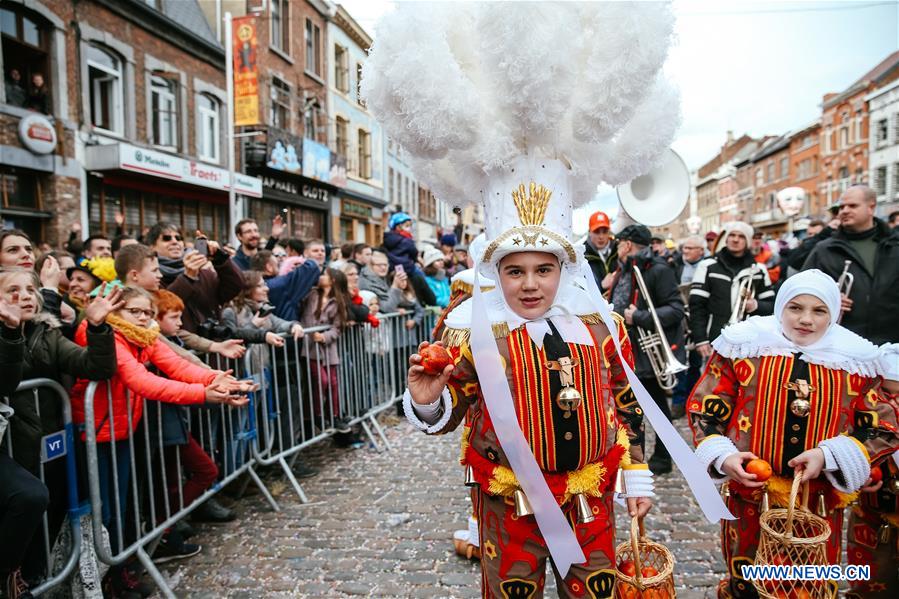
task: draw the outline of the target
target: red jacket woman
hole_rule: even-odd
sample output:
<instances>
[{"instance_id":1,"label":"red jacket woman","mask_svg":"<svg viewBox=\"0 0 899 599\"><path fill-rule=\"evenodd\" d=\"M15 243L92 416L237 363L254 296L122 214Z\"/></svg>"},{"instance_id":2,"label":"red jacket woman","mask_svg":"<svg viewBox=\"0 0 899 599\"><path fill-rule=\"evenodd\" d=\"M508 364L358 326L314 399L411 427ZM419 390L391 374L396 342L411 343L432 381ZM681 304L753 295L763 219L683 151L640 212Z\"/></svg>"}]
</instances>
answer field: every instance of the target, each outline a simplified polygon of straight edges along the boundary
<instances>
[{"instance_id":1,"label":"red jacket woman","mask_svg":"<svg viewBox=\"0 0 899 599\"><path fill-rule=\"evenodd\" d=\"M158 329L143 328L130 323L115 315L110 315L109 324L114 328L117 365L116 375L108 381L99 383L95 397L94 423L98 442L127 439L137 427L142 415L144 398L185 405L202 404L206 401L206 389L221 372L199 367L180 357L158 338ZM84 395L89 381L79 378L71 392L73 418L76 423L84 423ZM86 328L82 322L75 335L76 344L86 345ZM169 378L158 376L146 368L147 363L152 364ZM110 403L107 399L107 388L111 390L112 415L109 414Z\"/></svg>"}]
</instances>

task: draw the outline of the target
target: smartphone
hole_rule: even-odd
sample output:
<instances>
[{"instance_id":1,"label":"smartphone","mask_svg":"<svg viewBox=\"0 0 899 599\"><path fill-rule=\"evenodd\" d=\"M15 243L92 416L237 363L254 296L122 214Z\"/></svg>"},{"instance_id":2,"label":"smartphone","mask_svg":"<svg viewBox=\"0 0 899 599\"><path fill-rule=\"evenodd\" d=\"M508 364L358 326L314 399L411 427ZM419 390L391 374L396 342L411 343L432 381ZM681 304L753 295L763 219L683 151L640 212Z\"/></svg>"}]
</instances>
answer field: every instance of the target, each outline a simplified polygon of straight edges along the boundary
<instances>
[{"instance_id":1,"label":"smartphone","mask_svg":"<svg viewBox=\"0 0 899 599\"><path fill-rule=\"evenodd\" d=\"M196 238L194 245L195 250L201 255L208 256L208 240L205 238Z\"/></svg>"},{"instance_id":2,"label":"smartphone","mask_svg":"<svg viewBox=\"0 0 899 599\"><path fill-rule=\"evenodd\" d=\"M404 274L405 272L403 265L399 264L395 266L395 273L400 274Z\"/></svg>"}]
</instances>

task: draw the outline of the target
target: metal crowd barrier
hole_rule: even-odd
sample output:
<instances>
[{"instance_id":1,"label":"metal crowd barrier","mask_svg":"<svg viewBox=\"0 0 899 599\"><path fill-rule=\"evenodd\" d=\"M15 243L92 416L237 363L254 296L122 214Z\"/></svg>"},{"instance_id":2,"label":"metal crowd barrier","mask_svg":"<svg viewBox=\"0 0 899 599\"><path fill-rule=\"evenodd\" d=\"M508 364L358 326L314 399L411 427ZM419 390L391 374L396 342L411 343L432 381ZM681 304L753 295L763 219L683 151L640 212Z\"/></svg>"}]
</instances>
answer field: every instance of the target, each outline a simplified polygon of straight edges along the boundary
<instances>
[{"instance_id":1,"label":"metal crowd barrier","mask_svg":"<svg viewBox=\"0 0 899 599\"><path fill-rule=\"evenodd\" d=\"M334 364L320 343L314 342L314 334L330 327L309 327L298 341L286 335L283 347L251 344L242 360L226 360L216 355L205 355L206 364L218 370L232 369L238 378L252 378L260 384L246 406L182 406L143 398L141 419L134 421L133 395L126 393L128 435L118 441L98 442L95 421L96 401L106 401L107 414L113 414L113 398L108 382L90 382L85 394L85 454L95 550L99 560L114 567L135 558L144 566L165 597L175 597L151 556L164 532L234 480L246 474L259 488L274 512L280 508L254 468L278 464L302 502L309 501L291 469L302 449L332 437L345 427L360 425L375 451L390 450L390 444L376 417L402 397L408 360L420 341L429 339L439 311L426 310L424 319L416 325L409 314L379 314L380 326L354 325L344 330L336 340L339 360ZM79 560L81 535L79 517L89 509L79 507L73 432L68 394L59 384L46 378L23 382L18 391L34 390L46 386L59 396L64 408L66 469L73 547L64 567L32 591L37 596L69 577ZM184 500L185 469L181 458L182 446L166 438L164 422L172 417L180 418L186 432L217 465L218 479L192 501ZM45 517L44 544L48 559L52 545ZM117 435L115 418L108 418L111 439ZM104 526L108 532L108 545L104 539Z\"/></svg>"},{"instance_id":2,"label":"metal crowd barrier","mask_svg":"<svg viewBox=\"0 0 899 599\"><path fill-rule=\"evenodd\" d=\"M14 396L30 391L36 413L40 416L39 390L48 389L60 403L63 420L62 424L63 428L42 438L41 456L37 476L47 487L45 464L61 458L65 459L65 482L68 506L67 515L71 532L71 543L63 567L56 572L50 572L53 565L51 552L56 541L55 535L51 539L50 526L47 512L43 514L41 532L47 577L37 587L30 590L34 596L39 596L54 588L67 579L73 572L78 562L81 551L81 529L80 518L87 510L79 505L78 484L71 406L68 394L58 382L44 378L22 381L15 391ZM17 418L12 416L4 440L9 456L15 460L12 438L12 434L17 425ZM2 400L10 404L9 397ZM55 486L60 483L55 482L50 486Z\"/></svg>"}]
</instances>

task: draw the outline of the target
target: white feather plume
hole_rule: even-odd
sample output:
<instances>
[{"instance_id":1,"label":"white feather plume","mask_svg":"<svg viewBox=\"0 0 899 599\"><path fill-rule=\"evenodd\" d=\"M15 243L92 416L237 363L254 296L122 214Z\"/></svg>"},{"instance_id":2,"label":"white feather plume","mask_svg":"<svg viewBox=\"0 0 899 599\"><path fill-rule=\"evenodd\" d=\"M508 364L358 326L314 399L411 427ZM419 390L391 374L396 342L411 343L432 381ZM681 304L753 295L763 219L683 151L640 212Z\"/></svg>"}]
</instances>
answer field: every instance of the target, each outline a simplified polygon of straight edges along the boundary
<instances>
[{"instance_id":1,"label":"white feather plume","mask_svg":"<svg viewBox=\"0 0 899 599\"><path fill-rule=\"evenodd\" d=\"M417 178L427 184L437 197L457 206L479 200L486 176L520 156L537 150L551 157L566 158L571 164L577 206L588 201L600 181L618 185L650 170L670 145L679 122L679 97L675 88L660 76L673 34L674 16L666 2L505 2L405 3L384 17L375 29L375 43L363 69L362 94L389 136L404 147Z\"/></svg>"}]
</instances>

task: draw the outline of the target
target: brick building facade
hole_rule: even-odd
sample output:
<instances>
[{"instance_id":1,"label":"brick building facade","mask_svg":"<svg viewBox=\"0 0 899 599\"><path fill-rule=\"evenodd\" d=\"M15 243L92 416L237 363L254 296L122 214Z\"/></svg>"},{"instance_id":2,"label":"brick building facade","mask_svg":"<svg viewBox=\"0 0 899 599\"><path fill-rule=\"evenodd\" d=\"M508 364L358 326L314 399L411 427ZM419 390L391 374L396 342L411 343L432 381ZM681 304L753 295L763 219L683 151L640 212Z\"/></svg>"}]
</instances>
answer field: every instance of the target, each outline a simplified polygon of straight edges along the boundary
<instances>
[{"instance_id":1,"label":"brick building facade","mask_svg":"<svg viewBox=\"0 0 899 599\"><path fill-rule=\"evenodd\" d=\"M899 50L889 56L842 92L826 94L822 102L821 169L821 180L819 184L819 191L827 205L835 203L846 188L855 183L869 184L868 167L869 112L865 97L869 93L899 78Z\"/></svg>"},{"instance_id":2,"label":"brick building facade","mask_svg":"<svg viewBox=\"0 0 899 599\"><path fill-rule=\"evenodd\" d=\"M190 234L197 229L216 237L225 236L228 229L227 191L231 183L225 164L225 100L224 52L195 1L151 3L134 0L95 0L75 3L64 0L24 0L0 2L3 19L2 56L7 82L0 107L5 132L24 130L18 141L9 136L0 139L0 169L6 180L2 212L5 227L20 226L33 236L54 244L66 240L73 223L80 223L84 233L117 233L116 215L124 215L124 231L137 236L158 220L172 220ZM14 69L24 81L41 72L48 88L42 105L38 93L29 106L21 100L26 85L15 85ZM233 183L239 193L261 196L261 182L240 174ZM49 141L54 135L44 132L43 112L58 140L47 153L33 142Z\"/></svg>"}]
</instances>

